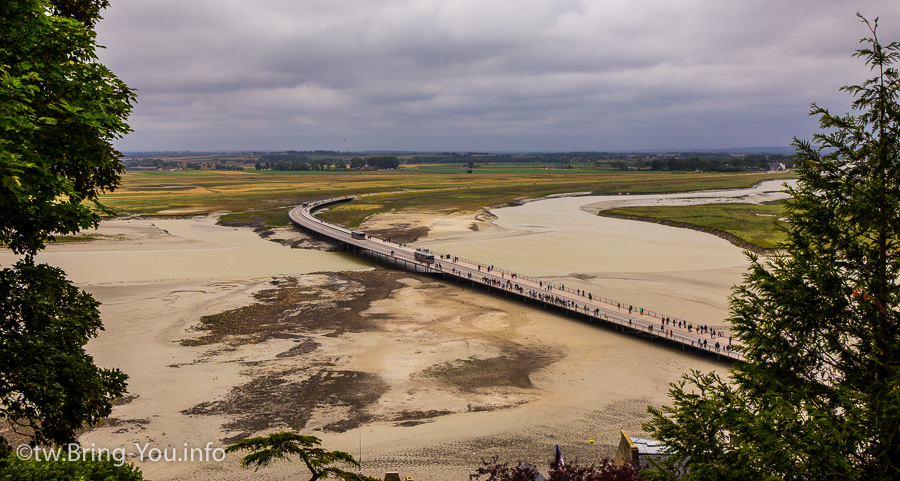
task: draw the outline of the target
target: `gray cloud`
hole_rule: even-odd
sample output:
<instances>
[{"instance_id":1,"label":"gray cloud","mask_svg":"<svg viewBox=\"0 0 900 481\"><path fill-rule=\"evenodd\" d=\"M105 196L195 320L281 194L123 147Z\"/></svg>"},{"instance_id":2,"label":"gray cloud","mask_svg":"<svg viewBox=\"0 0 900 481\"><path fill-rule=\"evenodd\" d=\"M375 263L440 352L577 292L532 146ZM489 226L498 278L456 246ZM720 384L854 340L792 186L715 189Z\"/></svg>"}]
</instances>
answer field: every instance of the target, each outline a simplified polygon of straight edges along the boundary
<instances>
[{"instance_id":1,"label":"gray cloud","mask_svg":"<svg viewBox=\"0 0 900 481\"><path fill-rule=\"evenodd\" d=\"M594 150L786 145L793 135L808 138L816 123L806 115L811 102L846 111L850 100L836 88L865 79L868 69L849 55L866 32L853 13L882 16L880 36L884 41L900 39L900 6L892 2L815 0L737 2L704 0L331 0L238 2L233 0L116 0L98 25L99 41L107 47L100 59L140 92L139 103L130 120L135 131L117 144L120 149L247 149Z\"/></svg>"}]
</instances>

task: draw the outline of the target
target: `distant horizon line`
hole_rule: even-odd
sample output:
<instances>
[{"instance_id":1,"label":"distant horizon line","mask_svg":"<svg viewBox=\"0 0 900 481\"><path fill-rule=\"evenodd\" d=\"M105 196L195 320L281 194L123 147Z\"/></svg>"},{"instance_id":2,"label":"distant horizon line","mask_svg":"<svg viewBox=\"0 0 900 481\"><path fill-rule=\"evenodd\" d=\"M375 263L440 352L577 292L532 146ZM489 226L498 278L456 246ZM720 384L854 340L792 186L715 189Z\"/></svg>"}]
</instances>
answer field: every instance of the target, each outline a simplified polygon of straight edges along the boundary
<instances>
[{"instance_id":1,"label":"distant horizon line","mask_svg":"<svg viewBox=\"0 0 900 481\"><path fill-rule=\"evenodd\" d=\"M432 150L376 149L350 150L316 149L211 149L198 150L178 149L137 149L121 150L121 154L136 153L146 154L150 153L167 154L176 153L211 154L228 153L233 154L297 152L332 152L340 154L399 154L403 155L416 154L467 154L471 153L486 154L554 154L577 153L717 153L781 153L792 152L796 149L791 146L753 146L747 147L672 149L619 149L597 150L442 150L438 149Z\"/></svg>"}]
</instances>

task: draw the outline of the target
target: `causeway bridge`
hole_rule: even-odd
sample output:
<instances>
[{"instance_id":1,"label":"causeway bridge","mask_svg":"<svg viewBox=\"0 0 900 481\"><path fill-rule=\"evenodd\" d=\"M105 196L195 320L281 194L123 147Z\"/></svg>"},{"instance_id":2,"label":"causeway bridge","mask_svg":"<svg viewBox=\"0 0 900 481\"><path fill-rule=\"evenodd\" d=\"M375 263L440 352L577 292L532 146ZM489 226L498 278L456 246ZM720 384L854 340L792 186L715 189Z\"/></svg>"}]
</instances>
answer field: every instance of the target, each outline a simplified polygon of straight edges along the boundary
<instances>
[{"instance_id":1,"label":"causeway bridge","mask_svg":"<svg viewBox=\"0 0 900 481\"><path fill-rule=\"evenodd\" d=\"M566 315L579 316L591 323L600 323L619 331L678 346L685 350L701 352L725 362L744 362L739 340L733 339L726 333L710 329L704 330L688 321L596 296L590 292L566 288L488 265L433 251L419 249L326 222L312 215L315 211L337 203L349 202L359 196L346 196L308 202L291 210L289 214L291 221L302 229L344 245L351 251L365 257L411 271L429 274L485 288L491 292L520 299L524 302L564 311Z\"/></svg>"}]
</instances>

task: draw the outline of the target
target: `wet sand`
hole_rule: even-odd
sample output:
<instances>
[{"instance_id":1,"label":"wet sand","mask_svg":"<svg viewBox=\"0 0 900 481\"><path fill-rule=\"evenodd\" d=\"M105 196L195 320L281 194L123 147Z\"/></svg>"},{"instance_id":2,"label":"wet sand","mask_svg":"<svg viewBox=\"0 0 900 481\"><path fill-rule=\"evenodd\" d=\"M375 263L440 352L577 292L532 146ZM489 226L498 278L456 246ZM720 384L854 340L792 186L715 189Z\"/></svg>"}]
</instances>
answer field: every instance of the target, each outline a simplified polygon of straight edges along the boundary
<instances>
[{"instance_id":1,"label":"wet sand","mask_svg":"<svg viewBox=\"0 0 900 481\"><path fill-rule=\"evenodd\" d=\"M616 196L565 196L496 209L473 220L472 215L439 216L422 213L410 215L417 226L428 228L428 235L419 239L416 244L436 251L495 265L522 275L541 278L553 283L590 291L596 295L717 328L727 329L728 299L733 286L740 283L748 263L742 249L721 238L703 232L651 223L597 216L598 211L614 207L648 205L694 205L704 203L738 202L757 203L784 198L780 181L769 181L747 189L655 195ZM388 215L369 222L373 226L386 230L398 221Z\"/></svg>"},{"instance_id":2,"label":"wet sand","mask_svg":"<svg viewBox=\"0 0 900 481\"><path fill-rule=\"evenodd\" d=\"M81 436L82 444L113 448L148 443L159 448L226 444L245 436L292 428L321 437L328 448L348 451L362 460L364 473L379 477L392 470L419 479L466 479L482 459L499 454L504 461L528 459L543 468L558 442L565 456L588 462L614 453L619 429L641 434L647 406L666 403L668 385L689 369L725 369L709 359L600 328L566 316L426 277L374 268L342 254L291 248L264 240L247 228L222 228L202 219L151 225L146 220L105 222L106 240L50 247L47 260L63 266L76 282L99 299L106 330L87 347L99 365L119 367L129 375L129 397L116 406L108 423ZM721 320L725 314L720 293L725 275L715 268L710 272L688 271L563 274L567 284L579 282L649 307L659 301L677 313L686 312ZM448 217L421 213L375 220L386 228L428 228L424 243L498 233L485 214ZM251 475L239 466L239 456L229 455L224 462L139 462L147 479L232 479ZM256 479L281 479L303 470L297 462L276 464L253 474ZM300 246L314 243L294 234L279 231L275 237ZM0 253L0 262L7 265L10 256Z\"/></svg>"},{"instance_id":3,"label":"wet sand","mask_svg":"<svg viewBox=\"0 0 900 481\"><path fill-rule=\"evenodd\" d=\"M316 250L293 251L277 243L261 241L260 237L250 229L216 225L216 217L209 216L190 219L129 219L104 222L98 230L88 232L102 236L100 240L53 244L36 256L36 261L63 267L71 281L79 284L136 283L210 279L245 279L328 270L360 269L364 265L350 255L324 252ZM1 253L0 262L6 263L12 258L11 254Z\"/></svg>"}]
</instances>

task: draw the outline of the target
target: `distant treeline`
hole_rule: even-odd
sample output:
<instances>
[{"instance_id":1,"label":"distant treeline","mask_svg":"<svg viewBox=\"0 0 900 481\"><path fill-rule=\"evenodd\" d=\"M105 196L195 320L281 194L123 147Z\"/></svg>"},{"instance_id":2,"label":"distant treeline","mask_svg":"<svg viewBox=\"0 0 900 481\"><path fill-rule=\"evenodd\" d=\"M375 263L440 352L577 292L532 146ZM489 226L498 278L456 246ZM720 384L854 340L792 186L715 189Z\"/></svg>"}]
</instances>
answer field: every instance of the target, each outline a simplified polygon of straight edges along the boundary
<instances>
[{"instance_id":1,"label":"distant treeline","mask_svg":"<svg viewBox=\"0 0 900 481\"><path fill-rule=\"evenodd\" d=\"M592 162L604 160L621 159L624 155L604 152L579 152L557 153L517 153L511 154L471 152L465 153L446 152L433 154L417 154L406 163L457 163L464 164L469 162L482 163L528 163L526 162L561 164L576 162Z\"/></svg>"},{"instance_id":2,"label":"distant treeline","mask_svg":"<svg viewBox=\"0 0 900 481\"><path fill-rule=\"evenodd\" d=\"M258 161L263 162L276 163L280 161L285 161L289 162L293 161L308 162L313 156L322 160L330 160L326 158L340 158L342 154L336 151L319 150L311 151L290 151L274 153L262 153L258 155Z\"/></svg>"},{"instance_id":3,"label":"distant treeline","mask_svg":"<svg viewBox=\"0 0 900 481\"><path fill-rule=\"evenodd\" d=\"M395 169L399 167L400 163L398 157L394 156L376 156L364 159L367 165L373 167L380 169ZM353 159L351 159L351 167L352 163Z\"/></svg>"},{"instance_id":4,"label":"distant treeline","mask_svg":"<svg viewBox=\"0 0 900 481\"><path fill-rule=\"evenodd\" d=\"M341 158L313 160L299 152L293 153L271 154L261 155L259 161L255 163L255 170L300 171L338 169L348 169L347 162ZM400 164L399 158L395 156L376 156L367 158L353 157L349 162L349 169L362 169L368 167L376 169L397 169Z\"/></svg>"},{"instance_id":5,"label":"distant treeline","mask_svg":"<svg viewBox=\"0 0 900 481\"><path fill-rule=\"evenodd\" d=\"M230 165L222 163L219 163L214 166L215 170L238 171L243 171L245 167L238 165ZM199 169L199 165L197 168Z\"/></svg>"},{"instance_id":6,"label":"distant treeline","mask_svg":"<svg viewBox=\"0 0 900 481\"><path fill-rule=\"evenodd\" d=\"M785 164L785 168L791 168L793 164L792 156L780 154L758 154L736 155L725 153L640 153L630 154L603 152L530 153L504 154L471 152L467 153L448 153L417 155L406 163L454 163L465 164L470 162L481 163L532 163L562 165L577 163L592 163L599 167L608 167L623 170L692 171L712 171L731 172L753 170L769 170L771 163Z\"/></svg>"},{"instance_id":7,"label":"distant treeline","mask_svg":"<svg viewBox=\"0 0 900 481\"><path fill-rule=\"evenodd\" d=\"M204 166L213 169L218 170L237 171L244 170L243 166L235 164L228 164L226 160L196 161L167 160L156 158L133 158L123 160L123 165L127 168L133 168L137 167L144 168L155 168L163 170L201 170Z\"/></svg>"},{"instance_id":8,"label":"distant treeline","mask_svg":"<svg viewBox=\"0 0 900 481\"><path fill-rule=\"evenodd\" d=\"M127 167L154 167L166 170L212 168L220 170L242 170L241 163L245 165L255 160L255 170L300 171L312 171L352 169L397 169L401 162L399 155L403 156L403 163L414 164L428 163L468 165L472 168L477 165L510 163L548 165L558 168L593 166L623 170L734 172L780 169L782 163L787 170L793 167L793 156L783 154L735 154L722 152L638 153L580 151L551 153L489 153L485 152L401 153L394 155L355 155L334 151L316 150L255 153L240 160L233 159L234 164L228 166L228 161L217 157L210 159L189 159L167 160L163 158L140 157L123 160Z\"/></svg>"},{"instance_id":9,"label":"distant treeline","mask_svg":"<svg viewBox=\"0 0 900 481\"><path fill-rule=\"evenodd\" d=\"M326 170L329 165L332 163L328 161L289 160L280 160L276 161L255 162L255 170L295 171Z\"/></svg>"},{"instance_id":10,"label":"distant treeline","mask_svg":"<svg viewBox=\"0 0 900 481\"><path fill-rule=\"evenodd\" d=\"M793 167L793 161L792 157L779 154L768 155L762 154L750 154L742 156L730 156L726 158L701 158L697 156L686 158L674 157L649 159L644 161L644 167L649 166L650 170L659 171L701 171L736 172L756 170L779 170L780 167L773 169L778 164L783 164L786 169Z\"/></svg>"}]
</instances>

